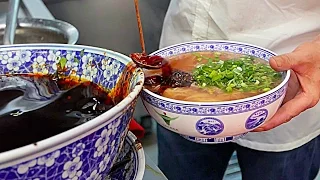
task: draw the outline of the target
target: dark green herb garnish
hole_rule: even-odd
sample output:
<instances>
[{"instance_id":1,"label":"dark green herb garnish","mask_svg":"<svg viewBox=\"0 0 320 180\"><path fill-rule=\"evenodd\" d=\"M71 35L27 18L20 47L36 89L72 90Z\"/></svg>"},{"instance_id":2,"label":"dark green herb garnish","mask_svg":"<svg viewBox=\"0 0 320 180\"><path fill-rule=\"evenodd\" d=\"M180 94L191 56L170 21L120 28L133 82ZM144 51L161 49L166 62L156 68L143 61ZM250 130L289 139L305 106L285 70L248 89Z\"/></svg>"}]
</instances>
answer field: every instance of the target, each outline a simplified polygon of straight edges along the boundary
<instances>
[{"instance_id":1,"label":"dark green herb garnish","mask_svg":"<svg viewBox=\"0 0 320 180\"><path fill-rule=\"evenodd\" d=\"M246 92L249 91L261 91L265 92L271 90L274 86L281 78L281 74L275 71L267 64L256 62L254 57L248 56L241 57L237 59L223 60L225 61L219 59L220 53L215 53L215 58L210 58L202 56L203 55L195 54L200 62L203 59L209 61L205 64L200 65L193 71L193 77L198 85L201 87L210 87L214 86L219 88L227 92L231 92L235 90Z\"/></svg>"}]
</instances>

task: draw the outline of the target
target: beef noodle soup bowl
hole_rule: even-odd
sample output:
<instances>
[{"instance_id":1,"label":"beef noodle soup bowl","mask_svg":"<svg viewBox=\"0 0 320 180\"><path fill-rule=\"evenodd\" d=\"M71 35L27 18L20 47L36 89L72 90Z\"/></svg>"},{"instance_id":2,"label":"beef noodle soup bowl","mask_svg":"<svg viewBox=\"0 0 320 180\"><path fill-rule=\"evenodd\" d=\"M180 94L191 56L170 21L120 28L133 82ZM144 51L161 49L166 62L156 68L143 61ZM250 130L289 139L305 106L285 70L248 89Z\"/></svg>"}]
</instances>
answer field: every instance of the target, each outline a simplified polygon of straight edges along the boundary
<instances>
[{"instance_id":1,"label":"beef noodle soup bowl","mask_svg":"<svg viewBox=\"0 0 320 180\"><path fill-rule=\"evenodd\" d=\"M85 46L54 44L30 44L24 45L0 46L0 53L0 143L0 179L74 179L106 177L118 155L128 132L128 126L133 114L138 95L142 89L144 81L144 75L142 70L133 66L130 58L119 53L104 49Z\"/></svg>"},{"instance_id":2,"label":"beef noodle soup bowl","mask_svg":"<svg viewBox=\"0 0 320 180\"><path fill-rule=\"evenodd\" d=\"M282 72L275 72L269 65L268 60L276 54L266 49L252 45L238 42L220 41L201 41L197 42L189 42L175 45L164 48L151 54L167 58L169 66L164 70L144 70L146 78L144 89L142 93L142 101L149 114L162 126L172 131L181 135L189 140L202 143L217 143L233 141L243 136L248 132L253 130L260 126L271 118L278 109L281 104L286 93L287 85L290 75L290 71ZM167 68L171 69L169 75Z\"/></svg>"}]
</instances>

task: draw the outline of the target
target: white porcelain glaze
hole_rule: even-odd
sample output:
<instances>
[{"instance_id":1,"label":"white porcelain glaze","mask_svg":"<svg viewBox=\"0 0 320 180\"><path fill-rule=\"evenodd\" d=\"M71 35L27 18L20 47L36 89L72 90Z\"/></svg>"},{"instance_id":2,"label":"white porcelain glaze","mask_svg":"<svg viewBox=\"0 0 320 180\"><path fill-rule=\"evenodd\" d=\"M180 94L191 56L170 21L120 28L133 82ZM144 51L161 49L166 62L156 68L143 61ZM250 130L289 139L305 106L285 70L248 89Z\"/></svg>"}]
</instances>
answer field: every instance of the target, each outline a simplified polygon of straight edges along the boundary
<instances>
[{"instance_id":1,"label":"white porcelain glaze","mask_svg":"<svg viewBox=\"0 0 320 180\"><path fill-rule=\"evenodd\" d=\"M62 133L41 141L12 150L6 152L0 153L0 179L67 179L101 177L106 176L117 156L123 144L128 131L128 124L132 117L137 98L142 88L144 80L144 75L140 69L136 69L131 78L129 90L130 94L113 108L99 116L83 124ZM56 71L56 65L62 57L67 59L65 75L69 75L82 77L99 84L108 89L113 89L118 81L125 67L132 59L119 53L108 50L86 46L55 44L29 44L24 45L0 46L0 74L9 73L32 73L36 72L52 74Z\"/></svg>"},{"instance_id":2,"label":"white porcelain glaze","mask_svg":"<svg viewBox=\"0 0 320 180\"><path fill-rule=\"evenodd\" d=\"M163 97L152 92L146 89L143 90L142 95L143 104L148 112L159 124L168 129L183 136L185 138L195 142L204 143L220 143L233 141L240 138L248 132L257 128L270 119L278 109L281 104L286 93L287 85L290 75L290 71L283 72L283 82L273 89L265 93L255 96L238 100L222 102L190 102L175 100ZM198 41L182 43L164 48L152 53L152 55L159 55L165 57L176 55L189 52L202 51L223 51L239 53L258 57L267 61L276 54L266 49L256 46L244 43L228 41L209 41ZM172 121L163 121L168 118Z\"/></svg>"}]
</instances>

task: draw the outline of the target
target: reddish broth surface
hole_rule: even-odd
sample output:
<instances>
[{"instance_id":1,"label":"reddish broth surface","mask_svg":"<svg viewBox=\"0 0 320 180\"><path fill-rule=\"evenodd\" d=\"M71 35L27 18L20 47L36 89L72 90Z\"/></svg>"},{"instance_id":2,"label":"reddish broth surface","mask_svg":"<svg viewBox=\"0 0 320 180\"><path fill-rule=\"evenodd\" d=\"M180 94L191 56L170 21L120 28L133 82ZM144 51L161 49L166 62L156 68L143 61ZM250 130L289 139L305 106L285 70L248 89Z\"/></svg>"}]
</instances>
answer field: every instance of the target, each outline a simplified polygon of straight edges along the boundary
<instances>
[{"instance_id":1,"label":"reddish broth surface","mask_svg":"<svg viewBox=\"0 0 320 180\"><path fill-rule=\"evenodd\" d=\"M204 87L199 87L193 83L190 87L166 87L164 90L160 91L160 85L156 85L152 86L145 83L145 87L149 90L156 93L168 98L179 100L194 102L217 102L234 100L248 98L262 93L257 91L246 92L234 91L230 93L223 92L223 91L216 87L210 87L202 88ZM206 58L215 58L215 53L206 51L208 52L196 52L205 57L199 61L198 57L193 53L187 53L170 57L169 60L169 64L173 71L177 70L191 74L196 67L201 64L207 63ZM230 53L224 52L220 52L221 54L219 58L222 60L226 60L235 58L239 58L245 55L240 54ZM144 70L145 74L147 78L151 76L161 75L161 69L155 70ZM262 63L266 64L267 62L262 59L256 58L255 61L257 63ZM281 83L281 81L275 83L275 86ZM159 82L160 78L157 79Z\"/></svg>"}]
</instances>

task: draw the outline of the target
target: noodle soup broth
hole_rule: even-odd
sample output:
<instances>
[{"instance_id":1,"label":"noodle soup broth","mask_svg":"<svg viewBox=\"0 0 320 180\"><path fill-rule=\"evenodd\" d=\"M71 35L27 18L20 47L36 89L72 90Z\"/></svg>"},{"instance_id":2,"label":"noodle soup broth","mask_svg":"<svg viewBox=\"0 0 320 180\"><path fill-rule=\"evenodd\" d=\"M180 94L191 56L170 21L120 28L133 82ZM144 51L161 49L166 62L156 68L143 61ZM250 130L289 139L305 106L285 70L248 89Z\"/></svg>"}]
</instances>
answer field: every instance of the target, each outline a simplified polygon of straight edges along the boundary
<instances>
[{"instance_id":1,"label":"noodle soup broth","mask_svg":"<svg viewBox=\"0 0 320 180\"><path fill-rule=\"evenodd\" d=\"M281 83L282 78L280 73L274 71L265 60L256 57L227 52L215 51L205 51L201 52L194 52L186 53L169 57L169 64L172 69L172 74L179 73L179 77L170 77L161 81L178 81L175 83L162 83L154 85L146 84L145 87L149 90L167 98L178 100L193 102L216 102L236 100L250 97L269 91ZM145 72L147 77L156 74L161 75L161 70L150 70ZM192 76L192 79L188 79L190 86L176 85L185 80L184 76ZM160 86L166 86L164 90L162 87L163 92L158 90Z\"/></svg>"},{"instance_id":2,"label":"noodle soup broth","mask_svg":"<svg viewBox=\"0 0 320 180\"><path fill-rule=\"evenodd\" d=\"M273 52L256 46L240 43L224 41L201 41L199 42L192 42L175 45L157 51L151 55L159 55L166 58L171 69L171 74L164 76L161 69L155 70L145 70L145 88L142 93L143 104L149 113L159 124L168 129L181 135L191 141L203 143L217 143L233 141L241 137L247 133L260 126L274 115L281 104L286 92L287 82L290 76L290 72L276 72L269 65L268 60L275 55ZM232 50L232 49L243 49L241 53ZM189 49L182 53L182 49ZM225 51L220 48L221 46L229 48L223 48ZM207 47L218 47L211 49Z\"/></svg>"}]
</instances>

